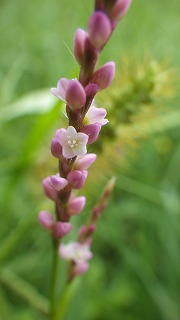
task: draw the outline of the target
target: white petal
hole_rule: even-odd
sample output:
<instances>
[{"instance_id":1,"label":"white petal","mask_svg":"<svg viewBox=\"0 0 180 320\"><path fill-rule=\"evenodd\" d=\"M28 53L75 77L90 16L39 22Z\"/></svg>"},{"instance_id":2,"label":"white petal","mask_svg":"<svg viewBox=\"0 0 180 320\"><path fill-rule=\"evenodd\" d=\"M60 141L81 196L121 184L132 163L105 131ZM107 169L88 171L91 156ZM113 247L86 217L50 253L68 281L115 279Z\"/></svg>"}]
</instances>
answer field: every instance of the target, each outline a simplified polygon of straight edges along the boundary
<instances>
[{"instance_id":1,"label":"white petal","mask_svg":"<svg viewBox=\"0 0 180 320\"><path fill-rule=\"evenodd\" d=\"M67 130L67 136L69 136L74 139L78 138L77 137L77 133L76 129L72 126L69 126Z\"/></svg>"},{"instance_id":2,"label":"white petal","mask_svg":"<svg viewBox=\"0 0 180 320\"><path fill-rule=\"evenodd\" d=\"M66 102L63 96L61 96L61 95L57 88L51 88L51 93L64 102Z\"/></svg>"},{"instance_id":3,"label":"white petal","mask_svg":"<svg viewBox=\"0 0 180 320\"><path fill-rule=\"evenodd\" d=\"M61 129L59 129L57 136L57 140L58 140L62 147L67 144L68 139L67 134L67 130Z\"/></svg>"},{"instance_id":4,"label":"white petal","mask_svg":"<svg viewBox=\"0 0 180 320\"><path fill-rule=\"evenodd\" d=\"M70 148L70 147L65 145L64 147L63 145L62 152L63 156L68 159L72 158L76 155L74 150Z\"/></svg>"},{"instance_id":5,"label":"white petal","mask_svg":"<svg viewBox=\"0 0 180 320\"><path fill-rule=\"evenodd\" d=\"M61 97L63 98L63 101L65 101L66 92L68 87L69 81L69 80L65 78L61 78L58 82L57 84L57 88Z\"/></svg>"},{"instance_id":6,"label":"white petal","mask_svg":"<svg viewBox=\"0 0 180 320\"><path fill-rule=\"evenodd\" d=\"M88 138L89 138L87 134L80 132L77 134L77 138L78 142L82 143L83 144L87 144L88 140Z\"/></svg>"},{"instance_id":7,"label":"white petal","mask_svg":"<svg viewBox=\"0 0 180 320\"><path fill-rule=\"evenodd\" d=\"M108 119L103 119L102 121L101 119L101 124L103 125L107 125L105 124L109 123Z\"/></svg>"},{"instance_id":8,"label":"white petal","mask_svg":"<svg viewBox=\"0 0 180 320\"><path fill-rule=\"evenodd\" d=\"M107 113L105 109L103 108L97 108L93 106L91 106L86 115L86 116L88 119L90 124L101 122L105 117Z\"/></svg>"},{"instance_id":9,"label":"white petal","mask_svg":"<svg viewBox=\"0 0 180 320\"><path fill-rule=\"evenodd\" d=\"M87 152L86 144L81 144L83 145L79 144L78 145L75 149L75 155L78 156L82 156L86 154Z\"/></svg>"}]
</instances>

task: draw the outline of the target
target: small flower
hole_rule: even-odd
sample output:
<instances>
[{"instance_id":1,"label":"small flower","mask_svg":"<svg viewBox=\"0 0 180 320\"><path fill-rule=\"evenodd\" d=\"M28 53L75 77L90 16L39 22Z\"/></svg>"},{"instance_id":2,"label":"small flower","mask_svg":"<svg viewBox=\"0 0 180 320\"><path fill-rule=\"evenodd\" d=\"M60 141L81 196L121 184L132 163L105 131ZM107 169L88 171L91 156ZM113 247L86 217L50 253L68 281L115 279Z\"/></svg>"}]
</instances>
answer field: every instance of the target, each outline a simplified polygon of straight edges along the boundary
<instances>
[{"instance_id":1,"label":"small flower","mask_svg":"<svg viewBox=\"0 0 180 320\"><path fill-rule=\"evenodd\" d=\"M64 102L70 107L74 109L79 109L83 107L86 101L86 95L85 91L83 87L79 81L75 79L69 80L65 78L63 78L59 80L57 84L57 88L51 88L51 92L58 98Z\"/></svg>"},{"instance_id":2,"label":"small flower","mask_svg":"<svg viewBox=\"0 0 180 320\"><path fill-rule=\"evenodd\" d=\"M89 245L85 244L82 244L78 242L70 242L70 243L65 245L63 244L60 245L59 254L66 260L72 260L76 265L80 265L86 262L92 258L92 253L90 250L90 249Z\"/></svg>"},{"instance_id":3,"label":"small flower","mask_svg":"<svg viewBox=\"0 0 180 320\"><path fill-rule=\"evenodd\" d=\"M62 153L65 158L69 159L74 157L75 156L82 156L86 154L87 153L87 149L86 147L88 140L88 135L85 135L87 134L81 132L77 132L73 126L69 126L67 130L64 130L60 132L59 136L59 140L60 144L62 147Z\"/></svg>"},{"instance_id":4,"label":"small flower","mask_svg":"<svg viewBox=\"0 0 180 320\"><path fill-rule=\"evenodd\" d=\"M96 107L92 104L85 116L84 121L83 119L83 124L86 125L92 124L99 123L102 125L104 125L108 123L108 121L109 120L105 119L107 113L105 109L103 108L98 108Z\"/></svg>"}]
</instances>

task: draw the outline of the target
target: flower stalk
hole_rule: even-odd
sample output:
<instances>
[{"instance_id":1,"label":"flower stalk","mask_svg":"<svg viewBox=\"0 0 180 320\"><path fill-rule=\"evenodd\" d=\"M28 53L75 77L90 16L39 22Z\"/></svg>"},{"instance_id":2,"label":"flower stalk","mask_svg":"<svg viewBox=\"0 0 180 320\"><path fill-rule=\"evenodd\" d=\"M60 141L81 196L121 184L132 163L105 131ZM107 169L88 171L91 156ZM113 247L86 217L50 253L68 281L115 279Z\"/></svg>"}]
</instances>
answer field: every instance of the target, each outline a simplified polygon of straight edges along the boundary
<instances>
[{"instance_id":1,"label":"flower stalk","mask_svg":"<svg viewBox=\"0 0 180 320\"><path fill-rule=\"evenodd\" d=\"M97 93L107 88L112 82L115 72L115 63L111 61L97 69L96 67L98 59L103 49L108 41L118 22L126 12L130 4L131 0L96 0L94 12L89 19L87 26L87 31L81 29L77 29L74 39L74 56L80 68L79 79L71 79L61 78L57 83L57 87L51 89L51 93L66 104L66 112L68 120L68 127L58 129L51 143L51 152L54 157L58 159L58 172L44 179L42 183L45 195L55 204L55 218L48 212L42 210L39 214L39 222L52 235L54 252L51 282L51 291L50 298L51 302L50 317L51 320L60 319L60 307L56 307L56 283L58 259L58 251L62 258L69 261L69 269L67 281L68 286L76 276L85 273L89 267L89 261L92 257L92 253L90 247L93 234L96 228L96 223L106 206L114 184L114 180L110 182L99 199L98 203L92 211L90 215L89 222L86 226L81 226L77 241L66 244L60 244L62 238L68 234L71 230L72 226L70 222L71 216L80 214L85 206L86 200L85 196L75 196L74 190L82 190L88 175L88 169L96 159L96 155L87 153L88 149L88 145L94 143L97 139L102 127L108 123L105 109L96 107L94 99Z\"/></svg>"}]
</instances>

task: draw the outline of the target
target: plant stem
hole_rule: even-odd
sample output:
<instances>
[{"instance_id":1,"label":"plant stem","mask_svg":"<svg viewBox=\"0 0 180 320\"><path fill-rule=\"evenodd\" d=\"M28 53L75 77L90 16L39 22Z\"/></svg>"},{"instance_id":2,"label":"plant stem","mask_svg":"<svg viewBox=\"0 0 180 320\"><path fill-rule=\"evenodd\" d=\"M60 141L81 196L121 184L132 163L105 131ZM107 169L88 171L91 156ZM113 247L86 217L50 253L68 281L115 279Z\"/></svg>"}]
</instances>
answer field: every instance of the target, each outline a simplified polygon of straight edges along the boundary
<instances>
[{"instance_id":1,"label":"plant stem","mask_svg":"<svg viewBox=\"0 0 180 320\"><path fill-rule=\"evenodd\" d=\"M73 295L76 289L78 284L79 284L79 279L76 278L72 280L74 281L68 282L67 282L62 292L61 296L59 300L59 304L58 302L57 307L55 314L54 312L54 320L63 320L65 313L69 305Z\"/></svg>"},{"instance_id":2,"label":"plant stem","mask_svg":"<svg viewBox=\"0 0 180 320\"><path fill-rule=\"evenodd\" d=\"M54 320L54 311L55 307L56 293L57 273L58 269L58 249L59 243L54 238L53 241L53 249L52 266L51 274L50 287L50 320Z\"/></svg>"}]
</instances>

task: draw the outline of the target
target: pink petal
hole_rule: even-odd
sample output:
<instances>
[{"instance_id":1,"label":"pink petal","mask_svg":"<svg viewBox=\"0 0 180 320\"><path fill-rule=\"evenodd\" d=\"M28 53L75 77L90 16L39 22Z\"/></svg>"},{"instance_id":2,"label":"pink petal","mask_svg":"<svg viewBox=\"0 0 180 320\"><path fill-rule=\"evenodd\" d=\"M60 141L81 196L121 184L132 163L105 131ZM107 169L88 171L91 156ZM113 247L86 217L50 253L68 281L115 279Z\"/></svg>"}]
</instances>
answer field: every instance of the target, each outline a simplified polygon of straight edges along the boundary
<instances>
[{"instance_id":1,"label":"pink petal","mask_svg":"<svg viewBox=\"0 0 180 320\"><path fill-rule=\"evenodd\" d=\"M78 157L75 162L74 167L75 168L78 170L84 170L88 169L91 165L95 161L97 157L96 154L86 154L86 155Z\"/></svg>"}]
</instances>

